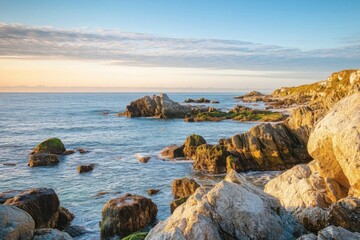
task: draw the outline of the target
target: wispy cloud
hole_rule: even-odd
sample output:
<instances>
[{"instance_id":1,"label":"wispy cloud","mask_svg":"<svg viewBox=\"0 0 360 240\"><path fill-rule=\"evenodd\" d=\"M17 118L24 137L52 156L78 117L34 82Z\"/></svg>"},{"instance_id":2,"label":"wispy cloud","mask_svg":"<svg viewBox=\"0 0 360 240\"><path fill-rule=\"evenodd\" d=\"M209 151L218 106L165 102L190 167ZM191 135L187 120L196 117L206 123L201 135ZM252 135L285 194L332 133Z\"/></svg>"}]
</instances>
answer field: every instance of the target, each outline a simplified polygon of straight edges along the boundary
<instances>
[{"instance_id":1,"label":"wispy cloud","mask_svg":"<svg viewBox=\"0 0 360 240\"><path fill-rule=\"evenodd\" d=\"M343 68L357 67L360 62L360 41L353 41L341 47L333 49L321 49L306 51L296 48L290 48L233 40L205 39L173 38L137 33L129 33L117 31L101 30L92 31L84 29L58 29L51 27L37 27L18 24L8 24L0 23L0 57L39 58L47 57L51 58L89 60L98 60L113 64L137 66L180 67L227 69L275 70L282 71L296 71L302 69L322 71L331 71Z\"/></svg>"}]
</instances>

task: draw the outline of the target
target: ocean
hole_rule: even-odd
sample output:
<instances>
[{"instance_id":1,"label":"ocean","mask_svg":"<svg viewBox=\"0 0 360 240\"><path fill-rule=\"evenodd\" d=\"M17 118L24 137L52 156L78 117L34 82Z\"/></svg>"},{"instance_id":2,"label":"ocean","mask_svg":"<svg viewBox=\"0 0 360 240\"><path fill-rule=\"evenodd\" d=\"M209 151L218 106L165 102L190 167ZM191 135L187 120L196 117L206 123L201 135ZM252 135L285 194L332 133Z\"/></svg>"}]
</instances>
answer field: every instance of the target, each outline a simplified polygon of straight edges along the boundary
<instances>
[{"instance_id":1,"label":"ocean","mask_svg":"<svg viewBox=\"0 0 360 240\"><path fill-rule=\"evenodd\" d=\"M230 120L219 122L207 122L191 123L178 119L132 118L120 117L115 114L123 111L130 102L145 95L153 96L153 93L0 93L0 192L42 187L53 188L59 196L61 205L69 209L76 217L71 224L85 226L88 232L76 239L99 239L101 214L102 207L110 199L128 193L138 194L151 198L159 208L158 220L165 220L170 214L169 204L173 198L171 191L172 179L184 177L194 177L200 181L218 180L221 176L208 176L193 170L191 161L164 161L159 154L164 147L173 144L182 144L187 136L194 133L201 135L210 143L215 144L221 138L230 137L235 134L245 132L258 123L243 123ZM37 144L51 137L61 138L67 149L84 148L90 151L86 154L77 153L63 157L57 166L31 168L27 166L28 155ZM232 98L243 93L169 93L168 96L173 100L181 102L188 98L196 99L202 97L220 101L220 104L209 104L217 108L230 109L239 103ZM95 168L91 173L80 174L76 172L77 165L95 163ZM152 156L151 160L146 164L138 162L137 155ZM150 188L162 189L157 195L149 196L145 191ZM17 166L5 166L4 163L15 163ZM110 192L98 197L98 192ZM246 105L260 108L264 105L255 106L251 103ZM102 115L105 110L109 115Z\"/></svg>"}]
</instances>

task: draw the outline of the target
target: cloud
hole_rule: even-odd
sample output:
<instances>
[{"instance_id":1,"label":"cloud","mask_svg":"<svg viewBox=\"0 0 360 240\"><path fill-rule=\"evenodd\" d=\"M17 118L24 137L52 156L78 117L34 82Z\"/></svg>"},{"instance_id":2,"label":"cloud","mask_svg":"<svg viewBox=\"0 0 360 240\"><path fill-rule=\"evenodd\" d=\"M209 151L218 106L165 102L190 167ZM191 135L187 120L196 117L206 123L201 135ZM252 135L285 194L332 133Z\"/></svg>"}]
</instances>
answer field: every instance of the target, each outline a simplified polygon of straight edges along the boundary
<instances>
[{"instance_id":1,"label":"cloud","mask_svg":"<svg viewBox=\"0 0 360 240\"><path fill-rule=\"evenodd\" d=\"M92 31L84 29L58 29L51 27L38 27L19 24L8 24L0 23L0 58L8 57L31 58L45 58L91 60L103 61L107 63L132 66L181 67L190 68L233 69L292 71L306 70L321 71L333 71L338 69L358 67L360 60L360 41L353 41L341 47L332 49L319 49L306 51L296 48L290 48L233 40L208 39L170 38L146 34L104 30L98 30Z\"/></svg>"}]
</instances>

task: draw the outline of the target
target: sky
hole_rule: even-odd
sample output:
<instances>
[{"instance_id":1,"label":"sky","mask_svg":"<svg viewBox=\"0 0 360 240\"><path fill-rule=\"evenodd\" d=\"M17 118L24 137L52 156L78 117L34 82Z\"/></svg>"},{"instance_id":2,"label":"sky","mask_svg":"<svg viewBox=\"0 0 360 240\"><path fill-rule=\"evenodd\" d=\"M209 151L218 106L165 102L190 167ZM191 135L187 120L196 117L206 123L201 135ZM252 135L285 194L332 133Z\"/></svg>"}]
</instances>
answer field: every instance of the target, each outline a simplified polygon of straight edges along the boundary
<instances>
[{"instance_id":1,"label":"sky","mask_svg":"<svg viewBox=\"0 0 360 240\"><path fill-rule=\"evenodd\" d=\"M98 91L106 90L147 89L180 89L185 91L204 89L222 90L257 89L273 89L283 86L291 86L326 79L332 72L360 67L360 0L319 0L315 1L275 0L210 0L206 1L200 0L126 0L110 1L80 0L74 1L30 0L0 1L0 91L31 91L38 89L60 89L64 91L91 89Z\"/></svg>"}]
</instances>

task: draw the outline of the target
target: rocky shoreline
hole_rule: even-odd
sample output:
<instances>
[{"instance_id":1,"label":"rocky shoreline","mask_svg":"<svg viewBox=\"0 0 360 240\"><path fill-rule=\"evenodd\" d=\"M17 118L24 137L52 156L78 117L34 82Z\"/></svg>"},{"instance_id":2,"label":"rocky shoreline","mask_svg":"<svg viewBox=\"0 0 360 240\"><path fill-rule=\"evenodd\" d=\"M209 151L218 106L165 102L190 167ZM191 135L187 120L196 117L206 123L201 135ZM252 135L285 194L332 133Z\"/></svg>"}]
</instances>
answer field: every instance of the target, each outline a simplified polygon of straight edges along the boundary
<instances>
[{"instance_id":1,"label":"rocky shoreline","mask_svg":"<svg viewBox=\"0 0 360 240\"><path fill-rule=\"evenodd\" d=\"M277 89L270 95L253 92L235 98L247 102L265 102L269 109L293 108L290 116L281 115L274 121L273 112L266 110L256 110L238 107L228 112L207 108L196 108L174 102L165 94L152 97L147 96L131 103L122 115L128 117L143 117L195 119L201 117L210 121L217 121L225 119L266 122L267 116L271 123L262 123L252 128L247 132L237 134L229 138L221 139L214 145L208 144L204 138L195 134L189 135L181 146L171 145L162 150L162 155L169 159L189 159L193 161L193 169L208 174L226 174L225 178L217 184L201 185L193 179L183 178L174 180L172 187L174 201L170 203L172 215L164 221L156 223L157 207L150 198L128 193L108 201L103 208L100 226L102 240L118 236L124 239L305 239L360 239L360 74L360 70L345 70L333 74L325 81L297 87ZM0 193L0 239L71 239L87 231L79 226L70 225L75 216L67 209L60 205L60 201L54 190L46 188L35 188L24 190L16 190ZM29 156L29 167L50 166L61 163L63 157L77 151L67 150L60 139L52 138L37 145ZM284 172L267 183L263 190L244 178L243 172L278 170ZM73 170L81 173L95 170L93 164L79 166ZM139 162L147 163L150 157L140 157ZM149 233L142 231L149 226L153 227ZM156 194L159 190L153 188L149 195ZM78 149L79 154L87 153L86 149Z\"/></svg>"}]
</instances>

